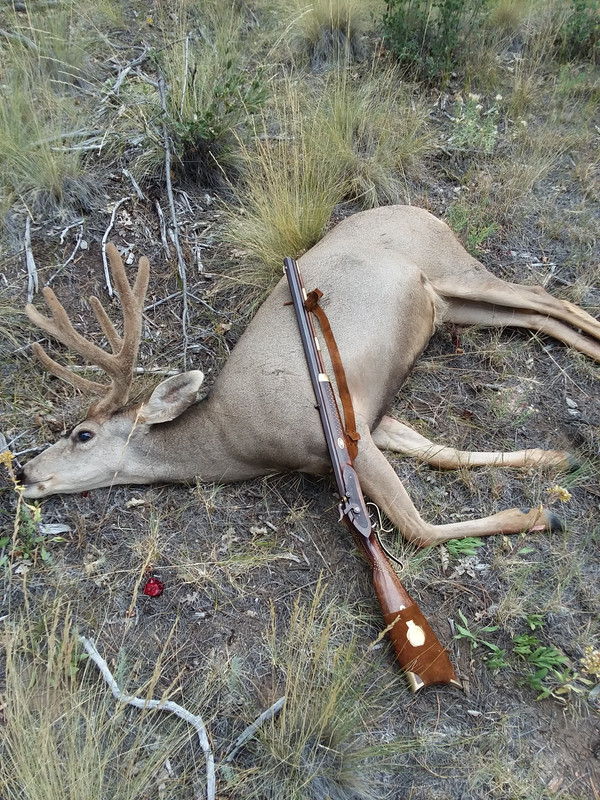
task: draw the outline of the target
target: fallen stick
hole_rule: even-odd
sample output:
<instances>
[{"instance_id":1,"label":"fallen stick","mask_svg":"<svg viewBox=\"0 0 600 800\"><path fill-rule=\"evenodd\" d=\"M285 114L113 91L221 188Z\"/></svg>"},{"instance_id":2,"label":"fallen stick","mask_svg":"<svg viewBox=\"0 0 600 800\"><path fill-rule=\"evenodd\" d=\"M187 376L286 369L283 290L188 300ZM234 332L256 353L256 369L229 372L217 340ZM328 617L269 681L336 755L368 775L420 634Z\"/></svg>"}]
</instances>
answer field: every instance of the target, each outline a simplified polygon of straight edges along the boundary
<instances>
[{"instance_id":1,"label":"fallen stick","mask_svg":"<svg viewBox=\"0 0 600 800\"><path fill-rule=\"evenodd\" d=\"M171 154L168 130L165 122L163 122L162 129L165 154L165 176L172 226L172 239L175 246L182 292L182 327L183 349L183 364L184 372L187 368L187 354L189 343L187 328L188 324L188 292L186 268L179 240L179 230L171 177ZM162 109L166 118L168 112L164 76L159 72L158 77L158 85Z\"/></svg>"},{"instance_id":2,"label":"fallen stick","mask_svg":"<svg viewBox=\"0 0 600 800\"><path fill-rule=\"evenodd\" d=\"M267 721L273 718L280 711L284 704L285 700L285 695L280 698L269 708L260 714L258 718L245 729L236 740L228 752L223 763L229 763L247 740L254 736L257 730Z\"/></svg>"},{"instance_id":3,"label":"fallen stick","mask_svg":"<svg viewBox=\"0 0 600 800\"><path fill-rule=\"evenodd\" d=\"M106 286L110 297L113 297L114 292L110 278L110 274L106 252L106 246L111 230L114 225L118 208L131 198L125 196L115 203L109 224L102 238L102 254Z\"/></svg>"},{"instance_id":4,"label":"fallen stick","mask_svg":"<svg viewBox=\"0 0 600 800\"><path fill-rule=\"evenodd\" d=\"M124 168L122 171L122 174L129 179L132 184L137 195L140 200L145 200L145 196L143 192L137 182L133 176L130 171Z\"/></svg>"},{"instance_id":5,"label":"fallen stick","mask_svg":"<svg viewBox=\"0 0 600 800\"><path fill-rule=\"evenodd\" d=\"M45 285L50 286L51 282L73 261L77 253L83 239L83 222L81 225L81 230L78 232L75 246L70 256L48 280ZM67 229L65 229L61 235L61 244L63 240L63 236Z\"/></svg>"},{"instance_id":6,"label":"fallen stick","mask_svg":"<svg viewBox=\"0 0 600 800\"><path fill-rule=\"evenodd\" d=\"M155 709L172 713L193 726L196 731L200 746L204 753L206 765L206 800L215 800L216 788L214 757L210 745L206 728L200 716L191 713L173 701L165 700L145 699L126 695L118 686L105 660L101 657L92 640L80 635L79 640L91 659L95 663L109 687L114 697L119 701L140 709Z\"/></svg>"},{"instance_id":7,"label":"fallen stick","mask_svg":"<svg viewBox=\"0 0 600 800\"><path fill-rule=\"evenodd\" d=\"M159 220L160 228L160 234L161 240L167 259L169 259L171 255L166 233L166 225L163 212L158 199L155 199L155 205L156 209Z\"/></svg>"},{"instance_id":8,"label":"fallen stick","mask_svg":"<svg viewBox=\"0 0 600 800\"><path fill-rule=\"evenodd\" d=\"M145 46L143 53L139 56L128 63L120 72L114 85L112 90L115 94L119 93L121 85L131 70L135 67L140 65L146 58L149 52L149 48Z\"/></svg>"},{"instance_id":9,"label":"fallen stick","mask_svg":"<svg viewBox=\"0 0 600 800\"><path fill-rule=\"evenodd\" d=\"M27 302L32 303L33 295L38 292L38 277L36 265L31 246L31 218L28 214L26 221L25 236L24 242L26 257L26 261L28 276L28 281Z\"/></svg>"}]
</instances>

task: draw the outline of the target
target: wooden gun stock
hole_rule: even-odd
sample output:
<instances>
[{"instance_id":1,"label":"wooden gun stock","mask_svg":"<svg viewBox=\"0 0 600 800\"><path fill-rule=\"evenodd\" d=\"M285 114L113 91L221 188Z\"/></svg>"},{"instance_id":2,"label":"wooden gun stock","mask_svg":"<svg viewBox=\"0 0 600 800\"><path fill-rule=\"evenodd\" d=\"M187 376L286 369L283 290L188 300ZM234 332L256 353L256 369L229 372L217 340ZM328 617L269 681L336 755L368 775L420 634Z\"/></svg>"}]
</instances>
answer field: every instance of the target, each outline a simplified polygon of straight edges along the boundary
<instances>
[{"instance_id":1,"label":"wooden gun stock","mask_svg":"<svg viewBox=\"0 0 600 800\"><path fill-rule=\"evenodd\" d=\"M382 612L384 621L398 661L405 671L411 689L414 693L425 686L435 684L450 684L461 687L448 656L447 651L443 647L418 606L402 584L392 567L373 533L367 539L355 535L355 539L371 566L373 584Z\"/></svg>"},{"instance_id":2,"label":"wooden gun stock","mask_svg":"<svg viewBox=\"0 0 600 800\"><path fill-rule=\"evenodd\" d=\"M403 586L384 553L372 530L370 519L348 449L344 429L335 397L316 341L311 318L306 306L307 297L296 263L287 257L284 264L305 354L336 482L341 499L340 516L353 535L357 544L371 565L374 586L398 661L406 672L412 692L430 684L452 684L460 687L447 653L439 641L419 608Z\"/></svg>"}]
</instances>

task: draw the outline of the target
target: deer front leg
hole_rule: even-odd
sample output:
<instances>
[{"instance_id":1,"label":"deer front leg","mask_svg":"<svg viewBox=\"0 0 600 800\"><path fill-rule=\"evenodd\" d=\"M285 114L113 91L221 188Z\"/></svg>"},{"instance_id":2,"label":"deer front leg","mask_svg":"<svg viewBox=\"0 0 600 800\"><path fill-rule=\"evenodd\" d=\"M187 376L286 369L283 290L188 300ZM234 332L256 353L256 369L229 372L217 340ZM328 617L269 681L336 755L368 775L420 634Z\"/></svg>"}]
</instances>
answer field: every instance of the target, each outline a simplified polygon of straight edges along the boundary
<instances>
[{"instance_id":1,"label":"deer front leg","mask_svg":"<svg viewBox=\"0 0 600 800\"><path fill-rule=\"evenodd\" d=\"M384 416L375 431L372 432L372 439L378 448L411 456L440 469L458 469L462 467L492 466L511 467L550 466L559 470L573 471L578 465L576 459L565 451L530 449L510 452L494 451L463 451L433 443L407 425L389 416Z\"/></svg>"},{"instance_id":2,"label":"deer front leg","mask_svg":"<svg viewBox=\"0 0 600 800\"><path fill-rule=\"evenodd\" d=\"M439 544L454 538L477 537L499 534L509 534L542 530L561 530L563 526L559 518L549 510L541 508L527 509L509 509L484 518L440 525L433 525L424 521L415 507L395 471L368 433L361 431L359 451L354 464L363 490L385 513L405 539L421 547Z\"/></svg>"}]
</instances>

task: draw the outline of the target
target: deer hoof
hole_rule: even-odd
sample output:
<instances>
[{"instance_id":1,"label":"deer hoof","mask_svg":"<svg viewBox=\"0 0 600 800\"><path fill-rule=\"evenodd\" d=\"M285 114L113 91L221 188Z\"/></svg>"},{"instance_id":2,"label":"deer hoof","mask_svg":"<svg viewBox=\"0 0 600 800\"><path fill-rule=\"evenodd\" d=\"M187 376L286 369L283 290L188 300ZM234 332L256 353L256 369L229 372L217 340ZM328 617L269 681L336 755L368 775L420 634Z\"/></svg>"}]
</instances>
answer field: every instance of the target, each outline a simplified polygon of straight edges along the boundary
<instances>
[{"instance_id":1,"label":"deer hoof","mask_svg":"<svg viewBox=\"0 0 600 800\"><path fill-rule=\"evenodd\" d=\"M569 453L567 453L566 462L566 467L568 472L574 472L581 468L581 463L576 457Z\"/></svg>"},{"instance_id":2,"label":"deer hoof","mask_svg":"<svg viewBox=\"0 0 600 800\"><path fill-rule=\"evenodd\" d=\"M546 510L546 515L548 519L548 530L552 532L564 532L566 528L563 520L555 513L549 510Z\"/></svg>"},{"instance_id":3,"label":"deer hoof","mask_svg":"<svg viewBox=\"0 0 600 800\"><path fill-rule=\"evenodd\" d=\"M547 521L544 523L541 516L539 518L539 524L537 523L529 530L534 531L538 531L547 530L553 532L565 532L565 526L563 520L554 512L548 509L544 509L544 515ZM526 507L523 507L519 510L524 514L529 514L532 510L540 511L539 510Z\"/></svg>"}]
</instances>

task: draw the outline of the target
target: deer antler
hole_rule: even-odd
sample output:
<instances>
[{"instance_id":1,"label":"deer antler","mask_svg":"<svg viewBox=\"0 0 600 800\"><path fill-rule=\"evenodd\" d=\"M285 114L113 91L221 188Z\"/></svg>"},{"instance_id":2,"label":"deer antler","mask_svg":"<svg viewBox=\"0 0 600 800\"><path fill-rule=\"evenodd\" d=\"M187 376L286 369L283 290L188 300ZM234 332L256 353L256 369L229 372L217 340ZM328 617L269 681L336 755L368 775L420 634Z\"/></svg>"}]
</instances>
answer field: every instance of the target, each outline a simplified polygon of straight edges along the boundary
<instances>
[{"instance_id":1,"label":"deer antler","mask_svg":"<svg viewBox=\"0 0 600 800\"><path fill-rule=\"evenodd\" d=\"M111 354L90 342L75 330L64 308L50 287L43 288L44 298L52 314L51 318L44 316L31 304L27 304L25 309L29 318L33 323L81 356L87 361L101 368L111 379L109 384L100 383L86 379L72 373L49 356L39 344L33 344L34 353L48 371L84 391L102 395L100 399L93 404L91 412L95 414L108 414L126 403L133 376L133 371L140 343L143 306L149 279L149 263L147 257L140 258L137 276L133 288L128 282L122 260L115 246L108 243L107 250L112 275L118 291L123 311L124 327L123 338L119 335L97 297L90 297L90 303L97 319L112 349Z\"/></svg>"}]
</instances>

